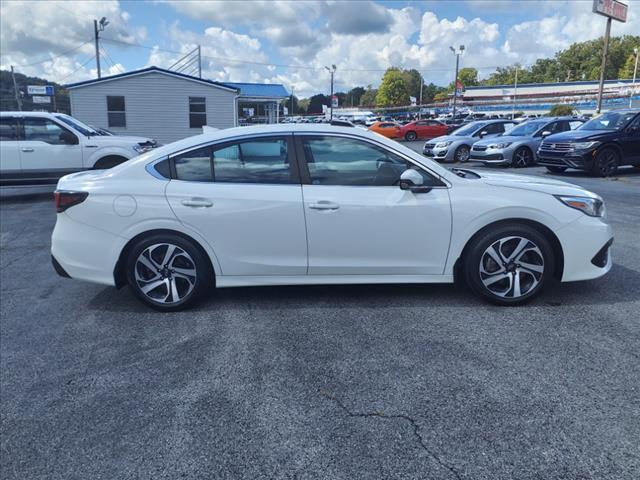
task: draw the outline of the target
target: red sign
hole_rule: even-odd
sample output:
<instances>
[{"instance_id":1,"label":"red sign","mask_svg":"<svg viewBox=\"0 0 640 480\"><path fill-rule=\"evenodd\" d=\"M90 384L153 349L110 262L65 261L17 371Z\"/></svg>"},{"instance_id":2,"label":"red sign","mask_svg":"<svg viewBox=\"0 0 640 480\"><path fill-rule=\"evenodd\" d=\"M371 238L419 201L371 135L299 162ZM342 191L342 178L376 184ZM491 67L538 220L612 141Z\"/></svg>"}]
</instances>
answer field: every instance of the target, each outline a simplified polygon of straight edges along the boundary
<instances>
[{"instance_id":1,"label":"red sign","mask_svg":"<svg viewBox=\"0 0 640 480\"><path fill-rule=\"evenodd\" d=\"M627 18L628 9L628 5L621 2L617 0L594 0L593 5L593 12L609 17L622 22L626 22Z\"/></svg>"}]
</instances>

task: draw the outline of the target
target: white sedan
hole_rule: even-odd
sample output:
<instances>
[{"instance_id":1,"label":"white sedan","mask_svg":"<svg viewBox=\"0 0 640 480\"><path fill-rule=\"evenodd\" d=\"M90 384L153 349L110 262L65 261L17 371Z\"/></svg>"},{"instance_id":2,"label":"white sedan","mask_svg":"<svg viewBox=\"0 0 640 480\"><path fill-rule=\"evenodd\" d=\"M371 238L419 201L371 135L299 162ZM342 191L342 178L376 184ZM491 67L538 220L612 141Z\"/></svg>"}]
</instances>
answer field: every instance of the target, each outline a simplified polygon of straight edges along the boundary
<instances>
[{"instance_id":1,"label":"white sedan","mask_svg":"<svg viewBox=\"0 0 640 480\"><path fill-rule=\"evenodd\" d=\"M496 304L511 305L529 301L554 279L564 282L597 278L608 272L612 265L609 249L613 238L601 197L572 184L545 178L447 169L396 142L362 129L324 125L285 124L237 128L207 133L161 147L108 170L77 173L61 178L56 191L57 220L52 239L53 265L62 276L119 287L128 285L139 299L158 310L175 310L189 306L211 288L266 285L405 283L451 283L460 278L475 293Z\"/></svg>"}]
</instances>

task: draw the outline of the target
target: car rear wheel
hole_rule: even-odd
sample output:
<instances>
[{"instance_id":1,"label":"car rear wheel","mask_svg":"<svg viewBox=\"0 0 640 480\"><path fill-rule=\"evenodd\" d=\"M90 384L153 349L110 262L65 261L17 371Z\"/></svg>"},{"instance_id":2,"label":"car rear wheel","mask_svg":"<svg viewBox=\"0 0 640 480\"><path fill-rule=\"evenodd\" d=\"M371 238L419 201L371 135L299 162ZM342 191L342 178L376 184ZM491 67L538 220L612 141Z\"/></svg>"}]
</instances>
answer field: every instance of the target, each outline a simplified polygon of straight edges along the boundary
<instances>
[{"instance_id":1,"label":"car rear wheel","mask_svg":"<svg viewBox=\"0 0 640 480\"><path fill-rule=\"evenodd\" d=\"M554 257L552 249L547 239L535 229L527 225L515 223L487 231L474 240L465 254L463 266L466 282L474 293L497 305L517 305L527 302L539 294L553 274Z\"/></svg>"},{"instance_id":2,"label":"car rear wheel","mask_svg":"<svg viewBox=\"0 0 640 480\"><path fill-rule=\"evenodd\" d=\"M417 138L417 133L413 131L412 131L405 133L405 140L408 141L415 141Z\"/></svg>"},{"instance_id":3,"label":"car rear wheel","mask_svg":"<svg viewBox=\"0 0 640 480\"><path fill-rule=\"evenodd\" d=\"M519 147L514 153L512 163L515 168L520 168L527 167L533 164L533 153L529 148L525 147Z\"/></svg>"},{"instance_id":4,"label":"car rear wheel","mask_svg":"<svg viewBox=\"0 0 640 480\"><path fill-rule=\"evenodd\" d=\"M610 176L616 173L619 163L619 158L617 152L610 148L605 148L599 152L594 160L591 172L597 176L605 177Z\"/></svg>"},{"instance_id":5,"label":"car rear wheel","mask_svg":"<svg viewBox=\"0 0 640 480\"><path fill-rule=\"evenodd\" d=\"M568 167L554 166L547 166L546 168L549 172L554 173L562 173L566 171Z\"/></svg>"},{"instance_id":6,"label":"car rear wheel","mask_svg":"<svg viewBox=\"0 0 640 480\"><path fill-rule=\"evenodd\" d=\"M172 311L184 309L194 304L202 294L213 282L210 266L200 249L192 242L180 236L171 234L159 234L144 238L134 245L129 254L126 265L127 279L130 287L135 295L144 303L155 309L162 311Z\"/></svg>"},{"instance_id":7,"label":"car rear wheel","mask_svg":"<svg viewBox=\"0 0 640 480\"><path fill-rule=\"evenodd\" d=\"M454 161L461 162L466 162L469 160L470 154L470 150L469 146L465 145L461 145L455 150L454 157Z\"/></svg>"}]
</instances>

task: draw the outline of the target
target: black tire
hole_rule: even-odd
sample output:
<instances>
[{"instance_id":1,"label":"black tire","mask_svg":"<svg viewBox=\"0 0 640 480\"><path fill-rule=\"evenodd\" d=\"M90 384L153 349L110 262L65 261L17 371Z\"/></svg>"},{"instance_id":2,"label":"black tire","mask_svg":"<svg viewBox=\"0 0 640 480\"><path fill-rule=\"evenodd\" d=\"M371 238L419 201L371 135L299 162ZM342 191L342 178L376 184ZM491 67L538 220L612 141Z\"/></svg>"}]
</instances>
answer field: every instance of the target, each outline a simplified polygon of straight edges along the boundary
<instances>
[{"instance_id":1,"label":"black tire","mask_svg":"<svg viewBox=\"0 0 640 480\"><path fill-rule=\"evenodd\" d=\"M534 158L533 153L528 147L519 147L514 153L512 159L512 166L515 168L522 168L531 166L534 162Z\"/></svg>"},{"instance_id":2,"label":"black tire","mask_svg":"<svg viewBox=\"0 0 640 480\"><path fill-rule=\"evenodd\" d=\"M599 151L593 162L591 173L596 176L607 177L615 174L619 165L619 156L615 149L609 148L605 148Z\"/></svg>"},{"instance_id":3,"label":"black tire","mask_svg":"<svg viewBox=\"0 0 640 480\"><path fill-rule=\"evenodd\" d=\"M160 311L173 311L182 310L192 306L214 283L214 276L211 265L203 252L193 241L178 235L170 233L159 233L150 235L141 239L131 248L126 260L126 275L129 286L136 297L148 306ZM168 262L164 262L170 247L163 248L164 245L175 247ZM146 293L141 288L151 286L159 282L163 282ZM191 272L193 270L193 275L182 275L182 272ZM148 262L139 261L142 254ZM148 267L158 268L156 272ZM174 286L177 302L174 298ZM166 298L162 299L166 292Z\"/></svg>"},{"instance_id":4,"label":"black tire","mask_svg":"<svg viewBox=\"0 0 640 480\"><path fill-rule=\"evenodd\" d=\"M544 235L531 226L514 222L489 229L476 236L466 250L463 259L462 269L466 283L475 294L497 305L519 305L527 302L540 294L553 275L554 261L553 249ZM506 260L517 248L521 240L527 241L522 251L513 261ZM498 258L504 263L501 265L488 253L489 249L497 246L501 251ZM516 297L516 284L521 292ZM536 270L542 268L542 272L533 270L534 266ZM484 282L491 283L487 286Z\"/></svg>"},{"instance_id":5,"label":"black tire","mask_svg":"<svg viewBox=\"0 0 640 480\"><path fill-rule=\"evenodd\" d=\"M406 133L404 138L405 138L406 141L413 141L417 140L417 133L413 131L410 131Z\"/></svg>"},{"instance_id":6,"label":"black tire","mask_svg":"<svg viewBox=\"0 0 640 480\"><path fill-rule=\"evenodd\" d=\"M546 166L546 168L549 172L559 174L557 173L562 173L566 171L568 167L554 166Z\"/></svg>"},{"instance_id":7,"label":"black tire","mask_svg":"<svg viewBox=\"0 0 640 480\"><path fill-rule=\"evenodd\" d=\"M128 159L121 156L111 155L102 158L95 163L94 169L109 169L122 163L126 162Z\"/></svg>"},{"instance_id":8,"label":"black tire","mask_svg":"<svg viewBox=\"0 0 640 480\"><path fill-rule=\"evenodd\" d=\"M463 163L468 161L469 160L470 152L470 147L467 145L461 145L455 150L454 155L454 162L458 162Z\"/></svg>"}]
</instances>

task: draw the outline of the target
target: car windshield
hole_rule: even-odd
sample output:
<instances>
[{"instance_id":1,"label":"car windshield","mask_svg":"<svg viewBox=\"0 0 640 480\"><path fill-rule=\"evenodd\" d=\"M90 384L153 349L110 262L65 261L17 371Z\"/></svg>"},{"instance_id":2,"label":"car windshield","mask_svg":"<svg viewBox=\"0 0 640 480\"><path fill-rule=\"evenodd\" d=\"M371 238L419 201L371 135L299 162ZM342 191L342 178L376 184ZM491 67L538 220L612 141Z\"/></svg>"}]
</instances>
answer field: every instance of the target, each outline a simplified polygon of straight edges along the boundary
<instances>
[{"instance_id":1,"label":"car windshield","mask_svg":"<svg viewBox=\"0 0 640 480\"><path fill-rule=\"evenodd\" d=\"M65 115L56 115L56 118L69 125L79 131L86 136L99 135L101 134L91 127L87 125L72 117Z\"/></svg>"},{"instance_id":2,"label":"car windshield","mask_svg":"<svg viewBox=\"0 0 640 480\"><path fill-rule=\"evenodd\" d=\"M620 130L635 116L637 112L608 112L596 118L590 120L583 124L579 129L582 130Z\"/></svg>"},{"instance_id":3,"label":"car windshield","mask_svg":"<svg viewBox=\"0 0 640 480\"><path fill-rule=\"evenodd\" d=\"M450 134L454 136L472 136L476 131L485 127L487 122L473 122L459 128Z\"/></svg>"},{"instance_id":4,"label":"car windshield","mask_svg":"<svg viewBox=\"0 0 640 480\"><path fill-rule=\"evenodd\" d=\"M529 121L518 126L508 131L508 136L531 136L541 128L549 122L545 121Z\"/></svg>"}]
</instances>

